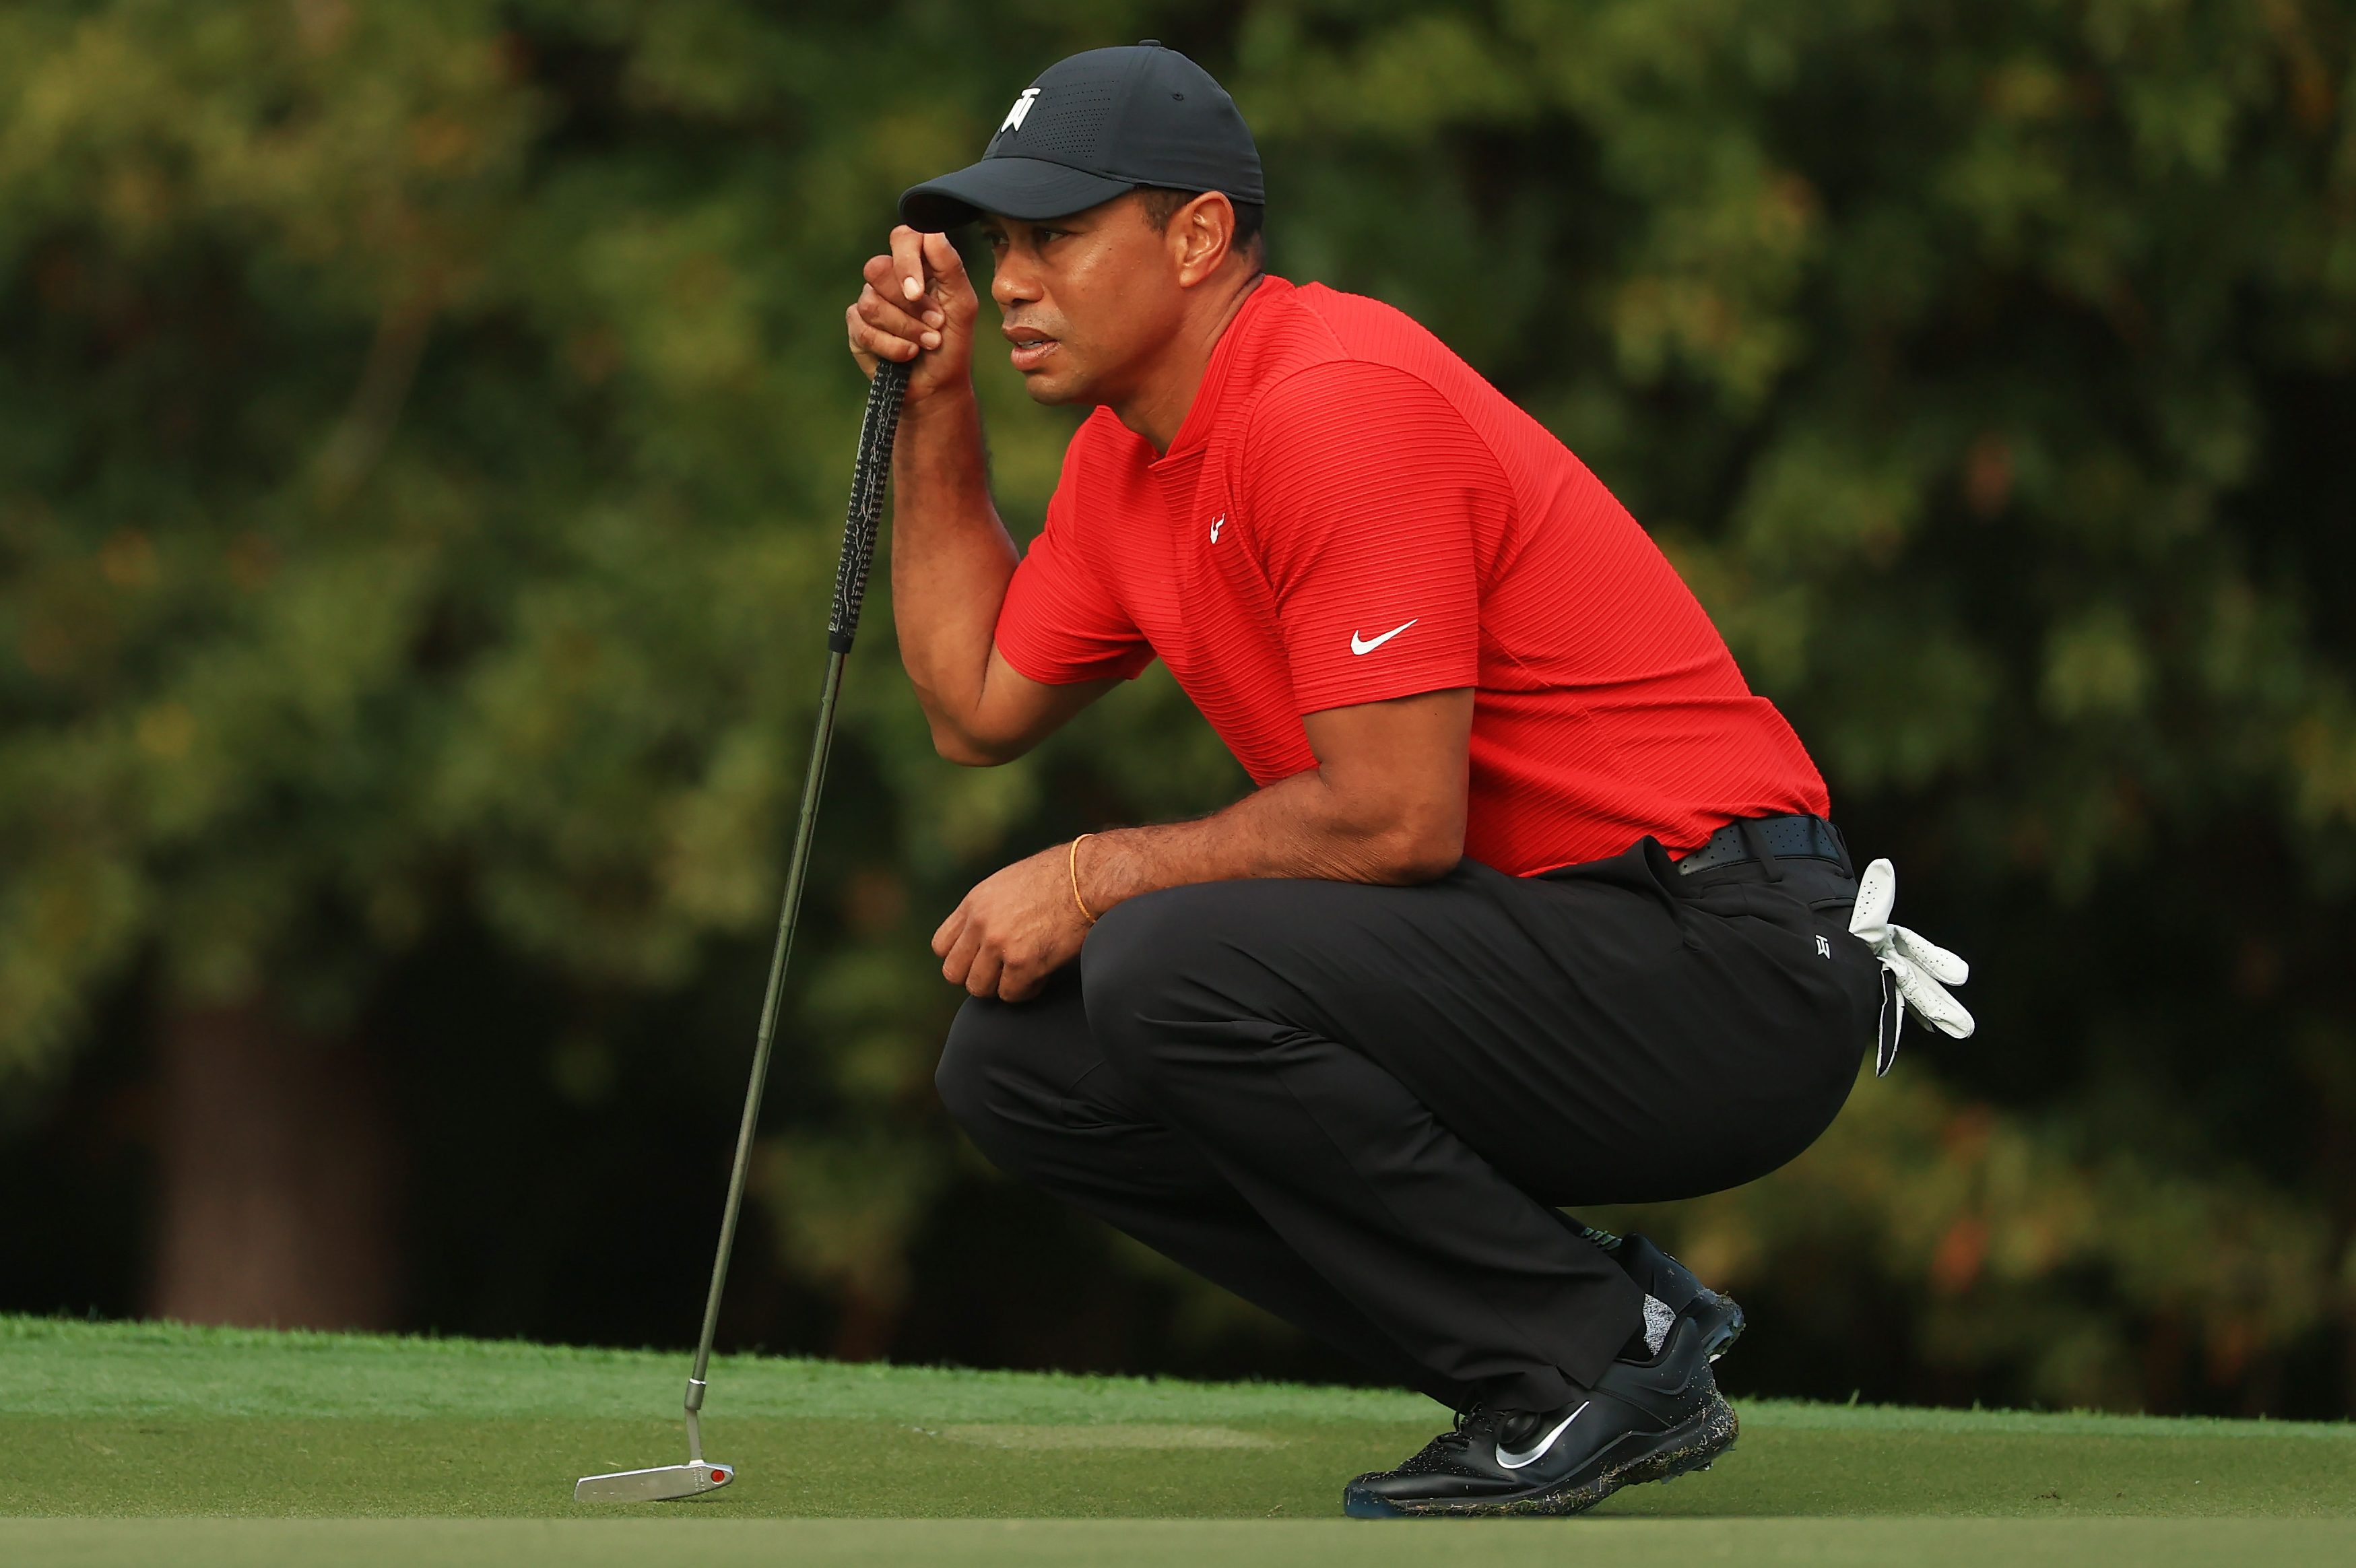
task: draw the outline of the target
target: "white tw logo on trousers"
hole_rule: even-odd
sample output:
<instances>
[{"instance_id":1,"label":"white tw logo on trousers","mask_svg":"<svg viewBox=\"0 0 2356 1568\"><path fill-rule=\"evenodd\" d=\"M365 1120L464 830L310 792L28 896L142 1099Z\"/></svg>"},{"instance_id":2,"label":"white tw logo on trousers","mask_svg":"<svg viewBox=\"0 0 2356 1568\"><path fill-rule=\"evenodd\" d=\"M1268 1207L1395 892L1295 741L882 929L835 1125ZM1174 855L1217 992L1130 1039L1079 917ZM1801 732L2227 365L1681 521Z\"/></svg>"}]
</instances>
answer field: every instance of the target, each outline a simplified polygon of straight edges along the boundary
<instances>
[{"instance_id":1,"label":"white tw logo on trousers","mask_svg":"<svg viewBox=\"0 0 2356 1568\"><path fill-rule=\"evenodd\" d=\"M1001 134L1011 129L1019 131L1040 91L1037 87L1024 89L1008 112L998 132Z\"/></svg>"}]
</instances>

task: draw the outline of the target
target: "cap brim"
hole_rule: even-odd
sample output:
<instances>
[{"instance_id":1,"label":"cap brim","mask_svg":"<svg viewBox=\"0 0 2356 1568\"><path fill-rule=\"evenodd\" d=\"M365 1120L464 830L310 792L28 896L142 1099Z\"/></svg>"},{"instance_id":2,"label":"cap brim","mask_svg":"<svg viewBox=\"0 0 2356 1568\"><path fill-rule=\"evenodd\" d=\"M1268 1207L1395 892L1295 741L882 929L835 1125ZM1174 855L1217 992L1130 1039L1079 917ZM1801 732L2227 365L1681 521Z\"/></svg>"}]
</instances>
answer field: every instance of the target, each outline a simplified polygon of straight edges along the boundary
<instances>
[{"instance_id":1,"label":"cap brim","mask_svg":"<svg viewBox=\"0 0 2356 1568\"><path fill-rule=\"evenodd\" d=\"M920 231L940 231L967 223L986 211L1029 221L1066 216L1101 204L1134 188L1134 184L1043 160L1012 156L988 157L965 168L911 188L899 199L901 220Z\"/></svg>"}]
</instances>

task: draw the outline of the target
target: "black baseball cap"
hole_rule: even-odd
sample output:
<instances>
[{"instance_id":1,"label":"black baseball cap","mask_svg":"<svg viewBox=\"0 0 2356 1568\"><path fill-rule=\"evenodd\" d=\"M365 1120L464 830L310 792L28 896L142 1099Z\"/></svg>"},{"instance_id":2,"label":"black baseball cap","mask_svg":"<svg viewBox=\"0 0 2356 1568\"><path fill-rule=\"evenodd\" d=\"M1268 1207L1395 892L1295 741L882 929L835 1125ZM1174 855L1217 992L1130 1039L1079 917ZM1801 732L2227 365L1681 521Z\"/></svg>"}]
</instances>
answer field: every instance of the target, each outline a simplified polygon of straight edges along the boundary
<instances>
[{"instance_id":1,"label":"black baseball cap","mask_svg":"<svg viewBox=\"0 0 2356 1568\"><path fill-rule=\"evenodd\" d=\"M909 188L899 199L902 221L921 231L943 231L971 220L986 210L1028 221L1060 217L1108 201L1139 185L1224 193L1236 202L1265 203L1263 175L1255 142L1230 96L1208 73L1186 57L1150 38L1137 45L1088 50L1055 63L1017 97L979 163Z\"/></svg>"}]
</instances>

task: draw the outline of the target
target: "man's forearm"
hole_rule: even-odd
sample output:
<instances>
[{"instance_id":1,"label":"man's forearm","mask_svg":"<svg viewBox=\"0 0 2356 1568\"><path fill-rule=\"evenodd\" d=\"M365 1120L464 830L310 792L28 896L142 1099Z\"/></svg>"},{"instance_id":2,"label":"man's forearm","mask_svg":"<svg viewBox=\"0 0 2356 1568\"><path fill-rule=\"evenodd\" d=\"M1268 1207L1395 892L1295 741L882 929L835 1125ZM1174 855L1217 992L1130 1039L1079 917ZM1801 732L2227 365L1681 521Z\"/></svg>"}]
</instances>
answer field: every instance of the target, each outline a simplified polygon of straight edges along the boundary
<instances>
[{"instance_id":1,"label":"man's forearm","mask_svg":"<svg viewBox=\"0 0 2356 1568\"><path fill-rule=\"evenodd\" d=\"M1110 830L1092 835L1077 854L1078 887L1089 911L1098 916L1126 898L1159 889L1208 881L1262 877L1295 877L1397 885L1427 881L1447 873L1462 856L1463 822L1461 811L1369 811L1336 791L1316 768L1267 787L1204 819L1178 823Z\"/></svg>"},{"instance_id":2,"label":"man's forearm","mask_svg":"<svg viewBox=\"0 0 2356 1568\"><path fill-rule=\"evenodd\" d=\"M938 392L905 413L894 455L892 573L894 623L905 665L938 743L964 741L981 703L997 615L1020 554L995 511L990 491L978 405L969 388L961 392Z\"/></svg>"},{"instance_id":3,"label":"man's forearm","mask_svg":"<svg viewBox=\"0 0 2356 1568\"><path fill-rule=\"evenodd\" d=\"M1324 879L1404 886L1440 877L1462 861L1468 815L1468 756L1475 693L1468 686L1312 713L1301 721L1318 766L1266 787L1212 816L1191 822L1108 831L1072 846L1057 845L1003 868L970 891L934 934L946 978L977 994L1023 1001L1082 950L1088 926L1073 897L1074 873L1086 914L1099 915L1140 894L1194 883L1249 878Z\"/></svg>"}]
</instances>

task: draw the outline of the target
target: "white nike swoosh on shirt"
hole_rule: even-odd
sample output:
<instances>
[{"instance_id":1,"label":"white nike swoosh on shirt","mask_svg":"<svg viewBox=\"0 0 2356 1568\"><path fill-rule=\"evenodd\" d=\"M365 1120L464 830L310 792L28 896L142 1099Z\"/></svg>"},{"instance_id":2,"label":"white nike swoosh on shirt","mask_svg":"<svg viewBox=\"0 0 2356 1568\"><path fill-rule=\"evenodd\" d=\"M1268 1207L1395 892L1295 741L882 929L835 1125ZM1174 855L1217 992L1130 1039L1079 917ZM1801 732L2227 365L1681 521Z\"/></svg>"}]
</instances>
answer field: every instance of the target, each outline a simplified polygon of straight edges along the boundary
<instances>
[{"instance_id":1,"label":"white nike swoosh on shirt","mask_svg":"<svg viewBox=\"0 0 2356 1568\"><path fill-rule=\"evenodd\" d=\"M1508 1469L1516 1469L1526 1466L1542 1455L1588 1406L1583 1402L1526 1453L1509 1455L1500 1444L1496 1450L1496 1461L1500 1466Z\"/></svg>"},{"instance_id":2,"label":"white nike swoosh on shirt","mask_svg":"<svg viewBox=\"0 0 2356 1568\"><path fill-rule=\"evenodd\" d=\"M1371 639L1363 639L1354 630L1350 647L1355 655L1363 655L1379 647L1418 622L1419 617Z\"/></svg>"}]
</instances>

